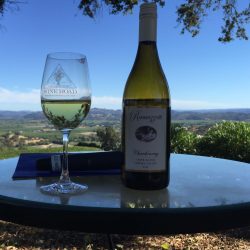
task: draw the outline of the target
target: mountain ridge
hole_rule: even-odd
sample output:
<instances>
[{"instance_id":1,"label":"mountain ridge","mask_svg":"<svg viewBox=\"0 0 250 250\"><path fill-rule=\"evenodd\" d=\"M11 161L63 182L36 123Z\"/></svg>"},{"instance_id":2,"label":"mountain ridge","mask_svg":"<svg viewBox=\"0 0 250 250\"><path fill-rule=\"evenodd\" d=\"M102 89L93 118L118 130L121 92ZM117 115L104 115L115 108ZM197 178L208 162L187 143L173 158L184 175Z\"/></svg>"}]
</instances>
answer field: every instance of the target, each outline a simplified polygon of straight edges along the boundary
<instances>
[{"instance_id":1,"label":"mountain ridge","mask_svg":"<svg viewBox=\"0 0 250 250\"><path fill-rule=\"evenodd\" d=\"M250 109L246 108L240 109L211 109L203 110L205 109L197 110L172 110L171 114L172 116L172 120L225 120L246 121L250 121ZM30 119L37 120L46 119L42 111L16 111L0 110L0 119ZM113 120L121 120L122 110L118 109L119 110L96 108L92 108L87 116L86 120L106 120L104 119Z\"/></svg>"}]
</instances>

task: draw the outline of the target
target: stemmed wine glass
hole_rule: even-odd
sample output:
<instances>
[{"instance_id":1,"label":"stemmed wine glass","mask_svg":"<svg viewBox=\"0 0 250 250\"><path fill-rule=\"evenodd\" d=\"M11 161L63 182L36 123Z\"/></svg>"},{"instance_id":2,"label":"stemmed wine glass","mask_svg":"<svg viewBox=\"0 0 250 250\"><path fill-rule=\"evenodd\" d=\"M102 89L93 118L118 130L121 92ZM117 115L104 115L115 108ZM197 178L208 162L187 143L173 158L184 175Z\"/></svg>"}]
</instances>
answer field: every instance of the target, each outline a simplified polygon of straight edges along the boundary
<instances>
[{"instance_id":1,"label":"stemmed wine glass","mask_svg":"<svg viewBox=\"0 0 250 250\"><path fill-rule=\"evenodd\" d=\"M89 112L91 101L91 92L89 78L87 59L84 55L78 53L64 52L49 53L46 59L41 88L41 103L43 112L49 121L53 124L55 128L61 131L63 139L62 169L60 178L58 182L48 185L39 187L42 192L50 194L76 194L81 193L87 190L87 185L78 184L71 181L69 176L68 163L68 147L69 135L72 129L76 128L83 120Z\"/></svg>"}]
</instances>

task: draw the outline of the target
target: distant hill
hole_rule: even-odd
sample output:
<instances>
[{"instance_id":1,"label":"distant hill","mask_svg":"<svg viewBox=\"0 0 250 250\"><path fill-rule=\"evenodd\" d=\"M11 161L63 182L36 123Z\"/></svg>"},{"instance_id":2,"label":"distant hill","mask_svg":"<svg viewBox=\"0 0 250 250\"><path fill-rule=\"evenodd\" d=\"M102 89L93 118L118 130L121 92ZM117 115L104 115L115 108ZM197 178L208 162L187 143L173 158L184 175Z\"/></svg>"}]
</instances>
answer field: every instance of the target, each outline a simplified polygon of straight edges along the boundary
<instances>
[{"instance_id":1,"label":"distant hill","mask_svg":"<svg viewBox=\"0 0 250 250\"><path fill-rule=\"evenodd\" d=\"M121 114L122 114L121 110L116 110L104 109L95 108L91 109L87 117L87 120L91 121L96 120L102 120L106 119L111 120L120 120L121 118ZM20 117L24 119L28 119L39 120L46 119L43 113L44 112L39 111L37 112L30 112L28 113L24 112L22 116L20 113ZM1 116L1 112L3 111L0 111L0 118ZM21 114L24 111L20 111ZM11 118L15 118L14 116Z\"/></svg>"},{"instance_id":2,"label":"distant hill","mask_svg":"<svg viewBox=\"0 0 250 250\"><path fill-rule=\"evenodd\" d=\"M114 120L121 120L122 112L121 110L114 110L104 109L95 108L91 109L87 117L87 120L97 120L101 119L101 120L105 119Z\"/></svg>"},{"instance_id":3,"label":"distant hill","mask_svg":"<svg viewBox=\"0 0 250 250\"><path fill-rule=\"evenodd\" d=\"M0 119L21 119L27 115L30 114L35 113L37 112L25 111L0 111Z\"/></svg>"},{"instance_id":4,"label":"distant hill","mask_svg":"<svg viewBox=\"0 0 250 250\"><path fill-rule=\"evenodd\" d=\"M209 121L220 120L248 121L250 121L250 109L220 109L216 110L204 110L186 111L182 111L172 110L172 119L173 121L177 120L181 121L182 120L205 120ZM92 108L89 113L86 120L91 121L97 120L98 121L106 120L119 121L121 120L122 112L121 110L102 109L96 108ZM30 111L0 111L0 119L22 119L41 120L46 119L44 115L41 111L34 112Z\"/></svg>"},{"instance_id":5,"label":"distant hill","mask_svg":"<svg viewBox=\"0 0 250 250\"><path fill-rule=\"evenodd\" d=\"M46 119L46 118L43 113L42 111L39 111L35 112L31 112L27 114L24 114L22 118L24 119L37 120L41 120Z\"/></svg>"},{"instance_id":6,"label":"distant hill","mask_svg":"<svg viewBox=\"0 0 250 250\"><path fill-rule=\"evenodd\" d=\"M172 119L175 120L224 120L245 121L250 121L250 109L220 109L216 110L205 110L185 111L177 111L173 110L172 113Z\"/></svg>"}]
</instances>

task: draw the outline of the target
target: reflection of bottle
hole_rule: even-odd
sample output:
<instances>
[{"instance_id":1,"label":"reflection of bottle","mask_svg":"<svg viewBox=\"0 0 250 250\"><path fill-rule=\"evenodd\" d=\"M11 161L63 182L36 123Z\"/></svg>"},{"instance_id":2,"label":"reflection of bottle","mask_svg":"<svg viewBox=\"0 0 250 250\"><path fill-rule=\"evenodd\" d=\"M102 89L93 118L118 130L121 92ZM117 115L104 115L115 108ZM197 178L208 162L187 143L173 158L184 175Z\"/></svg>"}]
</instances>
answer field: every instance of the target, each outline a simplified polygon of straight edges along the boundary
<instances>
[{"instance_id":1,"label":"reflection of bottle","mask_svg":"<svg viewBox=\"0 0 250 250\"><path fill-rule=\"evenodd\" d=\"M140 28L139 45L135 62L126 84L123 99L123 120L122 145L125 158L122 174L123 181L126 186L137 189L151 190L165 188L169 182L170 131L170 97L166 79L161 67L157 51L156 40L156 5L153 3L146 3L141 5L140 16Z\"/></svg>"},{"instance_id":2,"label":"reflection of bottle","mask_svg":"<svg viewBox=\"0 0 250 250\"><path fill-rule=\"evenodd\" d=\"M128 188L123 186L122 188L121 186L121 207L132 208L167 208L169 205L169 194L168 189L164 189L151 191L136 190Z\"/></svg>"}]
</instances>

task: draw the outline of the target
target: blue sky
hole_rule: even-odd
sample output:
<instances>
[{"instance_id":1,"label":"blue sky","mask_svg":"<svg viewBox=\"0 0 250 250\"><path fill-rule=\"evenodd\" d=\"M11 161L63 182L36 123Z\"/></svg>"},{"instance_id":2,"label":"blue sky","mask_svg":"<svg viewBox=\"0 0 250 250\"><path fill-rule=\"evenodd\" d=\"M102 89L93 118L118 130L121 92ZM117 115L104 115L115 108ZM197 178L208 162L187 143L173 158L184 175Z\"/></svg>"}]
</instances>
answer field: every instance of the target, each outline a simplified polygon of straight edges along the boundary
<instances>
[{"instance_id":1,"label":"blue sky","mask_svg":"<svg viewBox=\"0 0 250 250\"><path fill-rule=\"evenodd\" d=\"M12 13L8 11L0 21L2 27L0 31L0 110L41 110L40 103L40 87L45 59L48 52L67 51L80 52L86 55L88 59L92 90L92 107L100 107L117 109L121 108L122 95L127 78L133 64L138 44L138 6L132 15L108 15L108 9L104 6L99 12L94 20L82 15L77 7L79 0L36 0L20 6L20 11ZM163 8L158 8L158 48L160 59L170 87L172 108L177 109L245 108L250 108L250 41L235 41L229 44L222 44L217 41L222 23L220 13L213 13L206 19L201 28L201 34L194 39L188 34L180 35L180 28L177 24L175 11L178 1L167 1L167 5Z\"/></svg>"}]
</instances>

